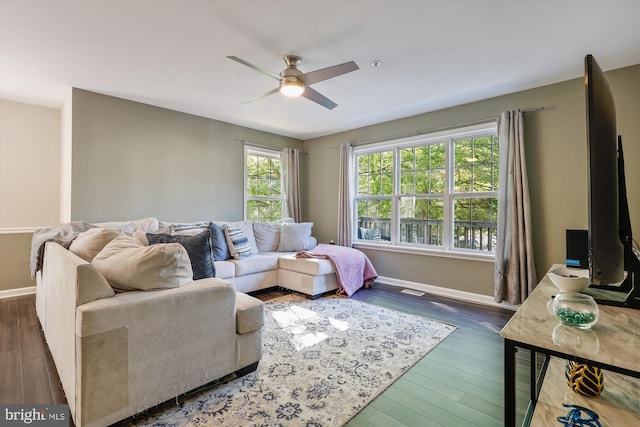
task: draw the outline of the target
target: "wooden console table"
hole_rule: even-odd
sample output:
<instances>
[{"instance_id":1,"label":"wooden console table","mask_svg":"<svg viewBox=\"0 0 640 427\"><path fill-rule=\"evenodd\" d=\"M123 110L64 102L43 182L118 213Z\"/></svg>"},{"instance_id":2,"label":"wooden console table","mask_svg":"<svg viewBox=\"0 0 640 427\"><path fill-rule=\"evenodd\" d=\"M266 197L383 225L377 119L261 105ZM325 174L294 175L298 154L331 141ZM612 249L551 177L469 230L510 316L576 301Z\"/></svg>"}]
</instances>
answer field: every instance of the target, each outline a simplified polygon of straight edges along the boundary
<instances>
[{"instance_id":1,"label":"wooden console table","mask_svg":"<svg viewBox=\"0 0 640 427\"><path fill-rule=\"evenodd\" d=\"M599 305L600 315L598 322L589 330L582 330L563 325L547 308L547 304L559 291L546 275L499 334L504 338L504 380L505 426L512 427L516 425L516 384L515 375L516 363L515 354L518 348L529 350L531 356L529 406L522 425L549 426L561 426L556 417L566 415L569 409L562 406L563 402L584 406L595 411L599 415L602 426L640 426L640 310L603 305ZM604 391L598 398L586 398L572 391L565 382L564 367L567 359L602 367L604 371ZM536 365L536 352L546 356L540 370Z\"/></svg>"}]
</instances>

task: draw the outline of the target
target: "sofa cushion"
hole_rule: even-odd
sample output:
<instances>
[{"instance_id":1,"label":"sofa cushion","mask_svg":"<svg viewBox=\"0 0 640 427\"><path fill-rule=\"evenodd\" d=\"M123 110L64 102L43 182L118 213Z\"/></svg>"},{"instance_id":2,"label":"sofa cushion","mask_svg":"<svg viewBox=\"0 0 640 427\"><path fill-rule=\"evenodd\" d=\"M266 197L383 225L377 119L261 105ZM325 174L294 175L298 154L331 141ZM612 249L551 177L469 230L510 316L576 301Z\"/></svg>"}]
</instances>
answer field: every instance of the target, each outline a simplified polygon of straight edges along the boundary
<instances>
[{"instance_id":1,"label":"sofa cushion","mask_svg":"<svg viewBox=\"0 0 640 427\"><path fill-rule=\"evenodd\" d=\"M303 223L285 223L281 224L280 242L278 247L278 251L285 252L300 251L312 249L312 243L311 234L313 223L311 222L305 222Z\"/></svg>"},{"instance_id":2,"label":"sofa cushion","mask_svg":"<svg viewBox=\"0 0 640 427\"><path fill-rule=\"evenodd\" d=\"M226 279L235 277L236 273L234 260L228 259L230 260L219 261L215 261L216 275L217 278Z\"/></svg>"},{"instance_id":3,"label":"sofa cushion","mask_svg":"<svg viewBox=\"0 0 640 427\"><path fill-rule=\"evenodd\" d=\"M229 261L235 265L235 277L272 270L278 269L278 257L270 256L260 254L256 254L248 258L238 260L234 259Z\"/></svg>"},{"instance_id":4,"label":"sofa cushion","mask_svg":"<svg viewBox=\"0 0 640 427\"><path fill-rule=\"evenodd\" d=\"M171 223L171 232L166 234L193 235L196 235L208 229L209 227L207 221L197 221L199 222L181 223Z\"/></svg>"},{"instance_id":5,"label":"sofa cushion","mask_svg":"<svg viewBox=\"0 0 640 427\"><path fill-rule=\"evenodd\" d=\"M146 232L153 232L158 231L159 227L159 222L157 218L151 217L141 219L132 221L123 221L105 222L93 224L96 226L101 228L105 228L118 229L123 231L127 233L133 233L137 229Z\"/></svg>"},{"instance_id":6,"label":"sofa cushion","mask_svg":"<svg viewBox=\"0 0 640 427\"><path fill-rule=\"evenodd\" d=\"M147 233L146 237L149 244L168 243L179 243L185 248L189 256L193 273L193 280L215 277L215 269L210 240L210 232L208 228L206 230L198 234L192 236L188 235L179 235L157 234Z\"/></svg>"},{"instance_id":7,"label":"sofa cushion","mask_svg":"<svg viewBox=\"0 0 640 427\"><path fill-rule=\"evenodd\" d=\"M242 228L228 224L227 223L224 227L225 235L229 249L232 258L239 259L250 257L253 253L247 236L242 229Z\"/></svg>"},{"instance_id":8,"label":"sofa cushion","mask_svg":"<svg viewBox=\"0 0 640 427\"><path fill-rule=\"evenodd\" d=\"M295 258L295 254L288 254L279 257L279 268L282 269L314 276L327 274L336 272L330 260L319 258Z\"/></svg>"},{"instance_id":9,"label":"sofa cushion","mask_svg":"<svg viewBox=\"0 0 640 427\"><path fill-rule=\"evenodd\" d=\"M124 291L135 290L149 290L179 287L192 281L193 274L189 257L185 248L180 243L170 243L145 246L136 238L129 236L119 236L107 244L101 252L97 254L92 263L115 289Z\"/></svg>"},{"instance_id":10,"label":"sofa cushion","mask_svg":"<svg viewBox=\"0 0 640 427\"><path fill-rule=\"evenodd\" d=\"M213 222L209 222L209 227L211 235L211 242L214 261L222 261L226 260L230 258L230 254L223 227Z\"/></svg>"},{"instance_id":11,"label":"sofa cushion","mask_svg":"<svg viewBox=\"0 0 640 427\"><path fill-rule=\"evenodd\" d=\"M79 234L73 241L69 247L69 250L83 259L88 262L91 262L96 255L111 241L115 238L123 234L123 232L117 229L101 228L93 228Z\"/></svg>"},{"instance_id":12,"label":"sofa cushion","mask_svg":"<svg viewBox=\"0 0 640 427\"><path fill-rule=\"evenodd\" d=\"M236 330L239 335L256 331L263 327L265 322L264 305L262 301L258 299L241 292L236 292Z\"/></svg>"}]
</instances>

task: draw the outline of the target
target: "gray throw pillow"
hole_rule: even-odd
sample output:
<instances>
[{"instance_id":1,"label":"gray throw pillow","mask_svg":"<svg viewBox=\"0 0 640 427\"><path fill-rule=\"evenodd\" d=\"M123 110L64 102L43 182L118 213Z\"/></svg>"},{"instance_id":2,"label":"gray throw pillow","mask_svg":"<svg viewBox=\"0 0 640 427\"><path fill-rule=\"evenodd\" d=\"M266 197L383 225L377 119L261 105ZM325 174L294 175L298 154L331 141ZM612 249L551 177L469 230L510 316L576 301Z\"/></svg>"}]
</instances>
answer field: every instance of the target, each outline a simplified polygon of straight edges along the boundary
<instances>
[{"instance_id":1,"label":"gray throw pillow","mask_svg":"<svg viewBox=\"0 0 640 427\"><path fill-rule=\"evenodd\" d=\"M311 249L313 246L311 235L313 224L312 222L306 222L304 223L283 223L281 227L280 241L279 244L278 251L283 252L297 252Z\"/></svg>"},{"instance_id":2,"label":"gray throw pillow","mask_svg":"<svg viewBox=\"0 0 640 427\"><path fill-rule=\"evenodd\" d=\"M160 243L180 243L186 250L190 259L193 272L193 280L215 277L215 266L212 254L209 229L193 236L183 235L177 235L157 234L147 233L146 236L150 245Z\"/></svg>"},{"instance_id":3,"label":"gray throw pillow","mask_svg":"<svg viewBox=\"0 0 640 427\"><path fill-rule=\"evenodd\" d=\"M92 263L110 284L115 289L121 291L143 290L144 291L179 287L193 280L193 272L187 251L183 246L177 243L171 243L146 246L135 237L122 235L109 242L94 258Z\"/></svg>"},{"instance_id":4,"label":"gray throw pillow","mask_svg":"<svg viewBox=\"0 0 640 427\"><path fill-rule=\"evenodd\" d=\"M116 229L100 228L92 228L78 235L73 241L69 247L69 250L86 261L91 262L96 255L111 241L117 237L123 234L123 232Z\"/></svg>"}]
</instances>

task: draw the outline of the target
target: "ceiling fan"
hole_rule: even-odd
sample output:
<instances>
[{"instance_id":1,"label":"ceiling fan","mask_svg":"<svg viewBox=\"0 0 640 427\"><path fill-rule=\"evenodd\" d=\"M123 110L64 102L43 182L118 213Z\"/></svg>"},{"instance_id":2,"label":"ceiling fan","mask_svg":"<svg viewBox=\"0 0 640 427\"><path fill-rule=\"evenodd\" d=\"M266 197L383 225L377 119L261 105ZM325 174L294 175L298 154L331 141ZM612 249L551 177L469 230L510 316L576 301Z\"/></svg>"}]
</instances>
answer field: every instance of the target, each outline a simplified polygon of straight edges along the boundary
<instances>
[{"instance_id":1,"label":"ceiling fan","mask_svg":"<svg viewBox=\"0 0 640 427\"><path fill-rule=\"evenodd\" d=\"M338 105L309 86L310 85L360 69L356 63L352 61L337 65L305 73L300 72L297 67L301 62L301 58L294 55L286 55L283 59L287 67L279 75L252 64L235 56L228 56L226 57L273 78L279 81L279 87L263 94L244 101L242 103L249 103L278 92L291 97L302 96L331 110Z\"/></svg>"}]
</instances>

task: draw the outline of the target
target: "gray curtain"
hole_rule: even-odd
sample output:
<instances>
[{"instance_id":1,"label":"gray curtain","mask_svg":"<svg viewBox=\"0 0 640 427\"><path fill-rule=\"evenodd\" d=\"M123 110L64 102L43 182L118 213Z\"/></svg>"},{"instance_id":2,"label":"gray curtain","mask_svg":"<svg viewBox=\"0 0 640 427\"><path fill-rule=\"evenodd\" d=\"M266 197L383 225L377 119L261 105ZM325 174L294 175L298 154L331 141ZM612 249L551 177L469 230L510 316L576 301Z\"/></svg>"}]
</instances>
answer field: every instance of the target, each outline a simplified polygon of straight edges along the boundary
<instances>
[{"instance_id":1,"label":"gray curtain","mask_svg":"<svg viewBox=\"0 0 640 427\"><path fill-rule=\"evenodd\" d=\"M285 195L287 216L298 222L302 222L301 203L299 167L300 159L300 154L298 149L286 148L281 149L281 159L283 182L283 188Z\"/></svg>"},{"instance_id":2,"label":"gray curtain","mask_svg":"<svg viewBox=\"0 0 640 427\"><path fill-rule=\"evenodd\" d=\"M350 143L343 143L340 147L339 189L338 212L338 237L337 244L344 246L351 247L353 242L352 227L351 223L352 217L352 197L353 193L351 181L353 158L353 149Z\"/></svg>"},{"instance_id":3,"label":"gray curtain","mask_svg":"<svg viewBox=\"0 0 640 427\"><path fill-rule=\"evenodd\" d=\"M528 182L525 158L523 114L521 110L503 112L498 119L498 128L500 163L498 199L498 223L494 278L494 299L499 303L505 300L512 304L521 304L534 288L537 282L534 263Z\"/></svg>"}]
</instances>

